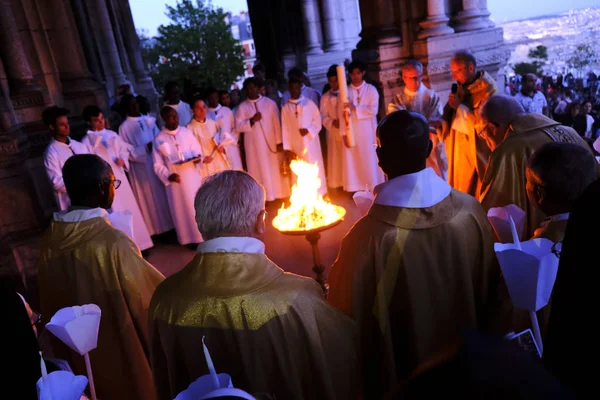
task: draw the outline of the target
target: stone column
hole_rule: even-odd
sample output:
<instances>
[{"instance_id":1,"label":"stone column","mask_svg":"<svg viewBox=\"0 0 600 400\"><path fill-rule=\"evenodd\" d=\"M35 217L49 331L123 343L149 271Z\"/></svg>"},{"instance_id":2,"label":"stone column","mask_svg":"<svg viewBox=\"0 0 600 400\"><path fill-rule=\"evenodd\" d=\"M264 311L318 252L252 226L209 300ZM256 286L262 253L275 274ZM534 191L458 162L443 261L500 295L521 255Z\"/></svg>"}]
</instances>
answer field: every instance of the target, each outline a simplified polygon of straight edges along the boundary
<instances>
[{"instance_id":1,"label":"stone column","mask_svg":"<svg viewBox=\"0 0 600 400\"><path fill-rule=\"evenodd\" d=\"M129 58L132 66L135 78L134 90L148 99L150 103L153 112L157 112L158 104L158 94L155 89L153 82L151 78L146 70L140 47L139 38L138 38L128 0L124 0L119 2L124 21L123 30L125 45L128 51Z\"/></svg>"},{"instance_id":2,"label":"stone column","mask_svg":"<svg viewBox=\"0 0 600 400\"><path fill-rule=\"evenodd\" d=\"M494 25L489 19L490 14L487 8L487 0L462 0L463 10L458 13L454 19L456 23L455 30L456 32L460 32L484 29Z\"/></svg>"},{"instance_id":3,"label":"stone column","mask_svg":"<svg viewBox=\"0 0 600 400\"><path fill-rule=\"evenodd\" d=\"M73 11L81 40L84 53L87 61L88 67L98 82L102 84L105 80L103 74L101 61L99 59L97 55L97 46L92 35L91 28L87 23L88 20L84 4L82 4L82 0L76 0L71 2Z\"/></svg>"},{"instance_id":4,"label":"stone column","mask_svg":"<svg viewBox=\"0 0 600 400\"><path fill-rule=\"evenodd\" d=\"M0 9L3 9L0 13L0 52L5 63L5 69L11 90L11 97L19 94L32 92L40 90L34 79L25 51L23 47L12 10L12 0L0 0Z\"/></svg>"},{"instance_id":5,"label":"stone column","mask_svg":"<svg viewBox=\"0 0 600 400\"><path fill-rule=\"evenodd\" d=\"M85 4L87 5L90 15L94 17L89 19L99 48L100 58L105 65L106 83L108 92L110 97L114 96L114 91L117 85L123 83L129 83L124 73L117 48L110 18L105 0L88 0Z\"/></svg>"},{"instance_id":6,"label":"stone column","mask_svg":"<svg viewBox=\"0 0 600 400\"><path fill-rule=\"evenodd\" d=\"M361 23L358 0L341 0L341 13L343 21L344 50L353 50L360 39L359 35L362 28Z\"/></svg>"},{"instance_id":7,"label":"stone column","mask_svg":"<svg viewBox=\"0 0 600 400\"><path fill-rule=\"evenodd\" d=\"M427 18L419 23L421 29L418 33L418 39L424 39L428 37L440 36L453 33L454 31L452 28L448 26L449 19L446 14L445 0L427 0Z\"/></svg>"},{"instance_id":8,"label":"stone column","mask_svg":"<svg viewBox=\"0 0 600 400\"><path fill-rule=\"evenodd\" d=\"M338 17L341 10L340 0L322 0L322 17L325 30L324 34L325 38L325 49L331 52L344 50L344 45L340 37L341 19Z\"/></svg>"},{"instance_id":9,"label":"stone column","mask_svg":"<svg viewBox=\"0 0 600 400\"><path fill-rule=\"evenodd\" d=\"M318 7L317 0L303 0L302 4L303 8L303 20L305 36L305 50L307 54L322 54L323 52L321 45L320 24L319 10Z\"/></svg>"}]
</instances>

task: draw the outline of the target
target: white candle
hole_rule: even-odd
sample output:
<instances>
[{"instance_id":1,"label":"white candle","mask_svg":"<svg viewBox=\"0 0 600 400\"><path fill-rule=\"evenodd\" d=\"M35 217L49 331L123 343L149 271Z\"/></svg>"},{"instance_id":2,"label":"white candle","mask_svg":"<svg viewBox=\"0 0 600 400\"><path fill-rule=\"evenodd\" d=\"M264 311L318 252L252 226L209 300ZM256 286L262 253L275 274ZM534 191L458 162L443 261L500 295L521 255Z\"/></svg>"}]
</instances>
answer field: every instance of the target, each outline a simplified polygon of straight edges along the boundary
<instances>
[{"instance_id":1,"label":"white candle","mask_svg":"<svg viewBox=\"0 0 600 400\"><path fill-rule=\"evenodd\" d=\"M515 223L512 217L512 216L509 215L509 221L510 223L513 240L513 242L516 246L518 250L522 250L519 238L517 232Z\"/></svg>"},{"instance_id":2,"label":"white candle","mask_svg":"<svg viewBox=\"0 0 600 400\"><path fill-rule=\"evenodd\" d=\"M354 133L352 127L350 112L349 108L343 105L349 102L348 89L346 78L345 67L342 65L338 65L336 68L337 76L339 87L339 100L342 105L343 109L343 113L344 121L340 121L340 123L343 123L345 128L344 132L348 139L348 143L351 147L355 147L355 140Z\"/></svg>"},{"instance_id":3,"label":"white candle","mask_svg":"<svg viewBox=\"0 0 600 400\"><path fill-rule=\"evenodd\" d=\"M208 349L206 345L205 344L205 338L204 336L202 337L203 349L204 353L207 364L208 365L209 373L211 376L213 381L213 385L215 390L219 388L220 386L219 380L216 371L211 357Z\"/></svg>"}]
</instances>

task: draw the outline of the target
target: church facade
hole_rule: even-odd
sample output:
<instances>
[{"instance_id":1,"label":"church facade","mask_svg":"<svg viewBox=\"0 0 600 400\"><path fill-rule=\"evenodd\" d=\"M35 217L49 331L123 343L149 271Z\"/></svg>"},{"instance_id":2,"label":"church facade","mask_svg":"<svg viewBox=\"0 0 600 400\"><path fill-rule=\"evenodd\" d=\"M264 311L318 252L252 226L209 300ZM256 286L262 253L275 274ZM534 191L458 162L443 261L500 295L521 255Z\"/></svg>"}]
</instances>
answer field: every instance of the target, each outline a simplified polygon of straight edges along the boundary
<instances>
[{"instance_id":1,"label":"church facade","mask_svg":"<svg viewBox=\"0 0 600 400\"><path fill-rule=\"evenodd\" d=\"M2 11L0 15L0 276L14 275L25 282L36 275L39 239L56 207L52 190L43 165L43 152L50 138L40 119L42 109L55 103L69 109L76 118L87 104L96 104L107 110L118 84L128 83L156 107L157 94L143 62L128 0L0 0ZM379 88L382 105L388 102L400 88L400 68L406 60L416 58L425 65L425 83L444 97L452 84L449 61L455 51L468 48L476 54L479 67L502 79L498 74L508 59L509 51L504 45L503 31L490 20L485 0L247 0L257 53L269 76L283 83L287 71L297 65L306 69L314 87L322 90L328 66L354 58L368 62L367 78ZM84 130L80 119L72 118L72 131Z\"/></svg>"}]
</instances>

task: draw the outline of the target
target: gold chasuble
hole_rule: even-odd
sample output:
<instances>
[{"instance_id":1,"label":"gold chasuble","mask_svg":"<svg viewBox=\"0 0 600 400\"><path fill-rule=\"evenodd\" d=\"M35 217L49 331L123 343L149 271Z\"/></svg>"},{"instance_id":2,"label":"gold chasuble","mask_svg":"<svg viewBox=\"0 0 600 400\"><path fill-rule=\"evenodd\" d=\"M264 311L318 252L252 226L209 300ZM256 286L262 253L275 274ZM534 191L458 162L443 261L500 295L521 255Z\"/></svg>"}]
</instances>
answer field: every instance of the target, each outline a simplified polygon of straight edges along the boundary
<instances>
[{"instance_id":1,"label":"gold chasuble","mask_svg":"<svg viewBox=\"0 0 600 400\"><path fill-rule=\"evenodd\" d=\"M358 221L343 240L338 258L329 272L330 291L328 297L328 302L357 321L360 341L359 362L362 367L362 382L367 399L383 399L395 392L399 384L418 367L430 362L455 341L464 330L496 328L503 332L508 328L511 308L494 251L494 233L481 206L473 197L449 188L442 199L419 209L415 203L407 207L378 204L378 194L368 214ZM408 193L406 198L417 197L439 183L424 181L421 186ZM400 176L379 186L390 184Z\"/></svg>"},{"instance_id":2,"label":"gold chasuble","mask_svg":"<svg viewBox=\"0 0 600 400\"><path fill-rule=\"evenodd\" d=\"M521 208L526 214L525 225L521 240L527 240L532 237L546 216L529 202L526 191L526 177L525 172L528 159L536 150L546 143L553 142L559 142L579 144L592 152L590 146L571 128L563 126L559 123L541 114L525 114L517 117L509 129L506 138L494 150L490 158L489 166L483 181L479 198L486 211L492 208L514 204Z\"/></svg>"},{"instance_id":3,"label":"gold chasuble","mask_svg":"<svg viewBox=\"0 0 600 400\"><path fill-rule=\"evenodd\" d=\"M99 217L71 222L56 221L56 217L42 239L39 275L40 299L43 314L49 319L61 308L92 303L100 306L101 314L97 349L90 351L90 357L97 395L101 400L149 400L156 399L149 359L149 344L147 328L147 312L151 297L159 283L164 280L162 274L144 260L135 244L127 235L112 227L106 219ZM84 358L56 339L52 344L57 357L67 360L77 375L86 375Z\"/></svg>"},{"instance_id":4,"label":"gold chasuble","mask_svg":"<svg viewBox=\"0 0 600 400\"><path fill-rule=\"evenodd\" d=\"M462 104L455 112L450 131L444 138L444 143L448 161L448 183L457 190L476 196L487 165L488 159L491 152L484 139L480 138L478 134L486 127L480 115L481 108L488 98L497 94L496 82L486 71L470 85L459 86L457 95Z\"/></svg>"},{"instance_id":5,"label":"gold chasuble","mask_svg":"<svg viewBox=\"0 0 600 400\"><path fill-rule=\"evenodd\" d=\"M230 374L234 386L253 394L260 393L274 395L276 399L296 400L313 399L351 399L356 397L356 333L354 323L347 317L327 304L320 287L314 280L284 272L262 253L250 253L235 249L228 252L222 250L200 253L180 272L170 277L158 287L150 308L150 328L152 364L159 400L171 400L199 377L208 373L202 342L204 336L217 372ZM201 244L199 249L221 239L257 240L252 238L216 238Z\"/></svg>"}]
</instances>

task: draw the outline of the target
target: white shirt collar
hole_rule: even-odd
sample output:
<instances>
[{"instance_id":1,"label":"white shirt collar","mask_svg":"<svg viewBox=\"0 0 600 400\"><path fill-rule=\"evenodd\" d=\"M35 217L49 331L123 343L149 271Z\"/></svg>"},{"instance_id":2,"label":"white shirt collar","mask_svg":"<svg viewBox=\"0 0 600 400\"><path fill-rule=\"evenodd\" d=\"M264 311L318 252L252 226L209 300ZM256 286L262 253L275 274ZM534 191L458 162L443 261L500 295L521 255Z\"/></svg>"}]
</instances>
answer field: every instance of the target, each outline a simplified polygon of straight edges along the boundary
<instances>
[{"instance_id":1,"label":"white shirt collar","mask_svg":"<svg viewBox=\"0 0 600 400\"><path fill-rule=\"evenodd\" d=\"M406 87L404 87L404 93L409 96L415 96L420 93L424 91L424 86L421 82L421 84L417 90L418 91L412 91L410 90Z\"/></svg>"},{"instance_id":2,"label":"white shirt collar","mask_svg":"<svg viewBox=\"0 0 600 400\"><path fill-rule=\"evenodd\" d=\"M432 168L427 168L418 172L396 177L375 187L374 191L375 197L374 203L381 205L408 208L425 208L434 206L444 200L451 193L451 188L448 183L435 174Z\"/></svg>"},{"instance_id":3,"label":"white shirt collar","mask_svg":"<svg viewBox=\"0 0 600 400\"><path fill-rule=\"evenodd\" d=\"M223 107L222 106L221 104L218 104L217 107L213 108L212 107L208 107L209 112L216 112L221 111L219 110Z\"/></svg>"},{"instance_id":4,"label":"white shirt collar","mask_svg":"<svg viewBox=\"0 0 600 400\"><path fill-rule=\"evenodd\" d=\"M290 99L288 101L293 104L299 104L303 103L303 98L305 97L301 95L298 99L294 99L290 97Z\"/></svg>"},{"instance_id":5,"label":"white shirt collar","mask_svg":"<svg viewBox=\"0 0 600 400\"><path fill-rule=\"evenodd\" d=\"M163 132L164 132L169 135L174 136L179 132L180 128L181 127L178 127L174 130L170 130L165 127L163 127Z\"/></svg>"},{"instance_id":6,"label":"white shirt collar","mask_svg":"<svg viewBox=\"0 0 600 400\"><path fill-rule=\"evenodd\" d=\"M141 119L141 118L145 116L141 115L139 117L127 116L126 119L128 120L137 121Z\"/></svg>"},{"instance_id":7,"label":"white shirt collar","mask_svg":"<svg viewBox=\"0 0 600 400\"><path fill-rule=\"evenodd\" d=\"M261 100L262 99L262 95L258 95L260 96L256 99L250 99L248 98L247 100L252 103L255 103Z\"/></svg>"},{"instance_id":8,"label":"white shirt collar","mask_svg":"<svg viewBox=\"0 0 600 400\"><path fill-rule=\"evenodd\" d=\"M169 104L165 103L165 105L173 108L176 109L181 105L182 101L181 100L176 104Z\"/></svg>"},{"instance_id":9,"label":"white shirt collar","mask_svg":"<svg viewBox=\"0 0 600 400\"><path fill-rule=\"evenodd\" d=\"M80 222L99 217L105 218L108 216L108 212L102 208L93 208L89 209L82 209L66 210L54 213L53 219L58 222Z\"/></svg>"},{"instance_id":10,"label":"white shirt collar","mask_svg":"<svg viewBox=\"0 0 600 400\"><path fill-rule=\"evenodd\" d=\"M357 90L362 89L366 84L367 83L363 80L361 84L358 86L353 86L355 85L351 83L350 86L352 89Z\"/></svg>"},{"instance_id":11,"label":"white shirt collar","mask_svg":"<svg viewBox=\"0 0 600 400\"><path fill-rule=\"evenodd\" d=\"M263 242L255 238L249 237L219 237L203 242L198 245L198 253L205 253L227 252L236 253L251 253L264 254L265 250L265 246Z\"/></svg>"},{"instance_id":12,"label":"white shirt collar","mask_svg":"<svg viewBox=\"0 0 600 400\"><path fill-rule=\"evenodd\" d=\"M69 136L68 138L67 136L67 143L64 143L57 140L53 138L52 140L52 144L59 145L57 146L71 147L72 141Z\"/></svg>"}]
</instances>

